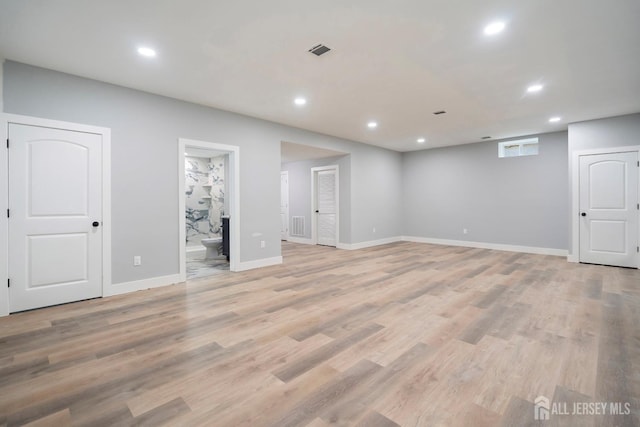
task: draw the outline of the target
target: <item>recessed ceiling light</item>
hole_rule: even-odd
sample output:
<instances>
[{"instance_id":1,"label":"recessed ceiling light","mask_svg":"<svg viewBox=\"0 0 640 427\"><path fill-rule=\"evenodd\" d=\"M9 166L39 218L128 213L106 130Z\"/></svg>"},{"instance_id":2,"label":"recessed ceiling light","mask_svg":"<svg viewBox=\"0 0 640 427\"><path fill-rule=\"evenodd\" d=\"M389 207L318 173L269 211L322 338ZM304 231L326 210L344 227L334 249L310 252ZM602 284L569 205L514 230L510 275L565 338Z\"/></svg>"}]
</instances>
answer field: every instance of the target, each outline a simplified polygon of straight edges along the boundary
<instances>
[{"instance_id":1,"label":"recessed ceiling light","mask_svg":"<svg viewBox=\"0 0 640 427\"><path fill-rule=\"evenodd\" d=\"M302 106L306 104L307 102L307 100L305 98L301 97L296 97L294 101L295 105Z\"/></svg>"},{"instance_id":2,"label":"recessed ceiling light","mask_svg":"<svg viewBox=\"0 0 640 427\"><path fill-rule=\"evenodd\" d=\"M500 21L494 21L486 26L484 29L484 34L487 35L493 35L497 34L501 32L505 29L506 25L504 22Z\"/></svg>"},{"instance_id":3,"label":"recessed ceiling light","mask_svg":"<svg viewBox=\"0 0 640 427\"><path fill-rule=\"evenodd\" d=\"M368 122L367 126L372 129L376 128L378 125L378 123L374 121L369 121L371 122Z\"/></svg>"},{"instance_id":4,"label":"recessed ceiling light","mask_svg":"<svg viewBox=\"0 0 640 427\"><path fill-rule=\"evenodd\" d=\"M418 141L416 142L421 144L426 142L426 139L424 138L419 138L416 140Z\"/></svg>"},{"instance_id":5,"label":"recessed ceiling light","mask_svg":"<svg viewBox=\"0 0 640 427\"><path fill-rule=\"evenodd\" d=\"M541 84L532 84L534 85L530 85L527 89L527 92L532 93L538 92L542 90L544 86Z\"/></svg>"},{"instance_id":6,"label":"recessed ceiling light","mask_svg":"<svg viewBox=\"0 0 640 427\"><path fill-rule=\"evenodd\" d=\"M553 117L549 119L550 124L551 123L555 123L560 121L561 119L561 117Z\"/></svg>"},{"instance_id":7,"label":"recessed ceiling light","mask_svg":"<svg viewBox=\"0 0 640 427\"><path fill-rule=\"evenodd\" d=\"M146 47L139 47L137 51L141 56L150 57L155 57L156 55L156 51L153 49Z\"/></svg>"}]
</instances>

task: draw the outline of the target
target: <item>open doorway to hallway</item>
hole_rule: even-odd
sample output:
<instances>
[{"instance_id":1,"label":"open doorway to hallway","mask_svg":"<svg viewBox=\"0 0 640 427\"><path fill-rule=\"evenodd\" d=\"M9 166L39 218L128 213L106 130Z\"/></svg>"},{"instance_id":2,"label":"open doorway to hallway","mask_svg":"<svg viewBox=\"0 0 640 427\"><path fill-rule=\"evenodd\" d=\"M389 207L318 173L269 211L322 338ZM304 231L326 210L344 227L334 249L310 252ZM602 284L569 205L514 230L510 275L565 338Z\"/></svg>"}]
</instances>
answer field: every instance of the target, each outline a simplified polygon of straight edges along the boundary
<instances>
[{"instance_id":1,"label":"open doorway to hallway","mask_svg":"<svg viewBox=\"0 0 640 427\"><path fill-rule=\"evenodd\" d=\"M342 239L348 237L339 232L349 227L349 185L350 157L348 153L282 141L281 148L282 157L281 170L281 198L282 240L296 243L315 244L338 247Z\"/></svg>"}]
</instances>

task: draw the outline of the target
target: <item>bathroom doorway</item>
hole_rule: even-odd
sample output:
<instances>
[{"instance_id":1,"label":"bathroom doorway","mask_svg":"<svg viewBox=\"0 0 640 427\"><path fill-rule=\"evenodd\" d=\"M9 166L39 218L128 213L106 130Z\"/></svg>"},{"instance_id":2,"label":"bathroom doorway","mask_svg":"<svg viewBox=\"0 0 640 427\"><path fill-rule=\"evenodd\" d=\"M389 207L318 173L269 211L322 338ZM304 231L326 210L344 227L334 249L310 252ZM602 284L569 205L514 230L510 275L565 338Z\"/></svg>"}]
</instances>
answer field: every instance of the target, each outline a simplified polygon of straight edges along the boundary
<instances>
[{"instance_id":1,"label":"bathroom doorway","mask_svg":"<svg viewBox=\"0 0 640 427\"><path fill-rule=\"evenodd\" d=\"M181 281L211 276L226 271L236 271L239 260L239 148L235 146L179 138L179 165L180 271Z\"/></svg>"}]
</instances>

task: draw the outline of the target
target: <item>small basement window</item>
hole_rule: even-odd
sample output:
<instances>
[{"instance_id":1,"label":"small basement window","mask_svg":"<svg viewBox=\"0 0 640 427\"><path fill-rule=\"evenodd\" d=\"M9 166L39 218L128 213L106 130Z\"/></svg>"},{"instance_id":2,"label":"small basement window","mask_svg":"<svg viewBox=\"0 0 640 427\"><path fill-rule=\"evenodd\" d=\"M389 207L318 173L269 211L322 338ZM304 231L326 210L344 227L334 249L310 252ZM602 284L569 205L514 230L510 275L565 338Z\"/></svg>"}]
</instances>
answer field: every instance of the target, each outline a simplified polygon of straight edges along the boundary
<instances>
[{"instance_id":1,"label":"small basement window","mask_svg":"<svg viewBox=\"0 0 640 427\"><path fill-rule=\"evenodd\" d=\"M529 138L525 139L507 141L498 143L498 155L500 158L509 157L513 157L534 155L538 155L538 138Z\"/></svg>"}]
</instances>

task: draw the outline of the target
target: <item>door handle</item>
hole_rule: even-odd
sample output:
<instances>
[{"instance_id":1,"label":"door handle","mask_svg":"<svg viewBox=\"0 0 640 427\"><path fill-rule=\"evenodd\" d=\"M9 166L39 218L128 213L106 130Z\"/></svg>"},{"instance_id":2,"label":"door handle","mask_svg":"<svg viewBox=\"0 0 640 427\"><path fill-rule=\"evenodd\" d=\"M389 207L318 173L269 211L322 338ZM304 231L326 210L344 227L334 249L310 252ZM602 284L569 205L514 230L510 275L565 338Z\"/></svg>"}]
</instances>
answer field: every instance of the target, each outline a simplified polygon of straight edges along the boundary
<instances>
[{"instance_id":1,"label":"door handle","mask_svg":"<svg viewBox=\"0 0 640 427\"><path fill-rule=\"evenodd\" d=\"M581 215L582 217L586 217L588 215L584 212L582 212Z\"/></svg>"},{"instance_id":2,"label":"door handle","mask_svg":"<svg viewBox=\"0 0 640 427\"><path fill-rule=\"evenodd\" d=\"M97 221L93 221L92 224L93 227L98 227L100 224L101 223Z\"/></svg>"},{"instance_id":3,"label":"door handle","mask_svg":"<svg viewBox=\"0 0 640 427\"><path fill-rule=\"evenodd\" d=\"M319 213L319 210L315 210L315 213Z\"/></svg>"}]
</instances>

